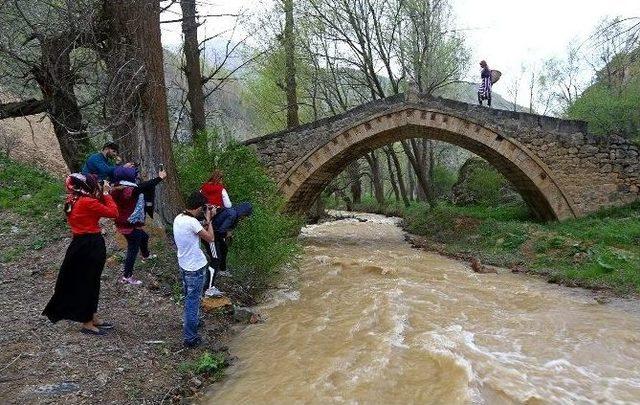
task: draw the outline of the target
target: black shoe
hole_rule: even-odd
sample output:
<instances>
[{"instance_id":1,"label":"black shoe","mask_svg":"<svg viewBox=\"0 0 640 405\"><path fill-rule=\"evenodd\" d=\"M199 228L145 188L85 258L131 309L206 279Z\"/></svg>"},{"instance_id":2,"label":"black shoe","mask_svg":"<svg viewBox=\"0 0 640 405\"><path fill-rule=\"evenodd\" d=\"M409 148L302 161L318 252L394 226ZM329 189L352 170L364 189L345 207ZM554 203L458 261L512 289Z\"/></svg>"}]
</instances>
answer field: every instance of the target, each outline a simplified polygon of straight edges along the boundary
<instances>
[{"instance_id":1,"label":"black shoe","mask_svg":"<svg viewBox=\"0 0 640 405\"><path fill-rule=\"evenodd\" d=\"M98 331L95 331L91 329L82 327L84 328L81 328L80 332L84 334L101 336L106 334L106 331L102 329L98 328Z\"/></svg>"},{"instance_id":2,"label":"black shoe","mask_svg":"<svg viewBox=\"0 0 640 405\"><path fill-rule=\"evenodd\" d=\"M99 324L95 324L93 325L102 330L110 330L115 328L114 324L106 322L103 322Z\"/></svg>"},{"instance_id":3,"label":"black shoe","mask_svg":"<svg viewBox=\"0 0 640 405\"><path fill-rule=\"evenodd\" d=\"M191 341L184 341L184 346L188 348L195 348L201 345L202 343L202 339L199 337Z\"/></svg>"}]
</instances>

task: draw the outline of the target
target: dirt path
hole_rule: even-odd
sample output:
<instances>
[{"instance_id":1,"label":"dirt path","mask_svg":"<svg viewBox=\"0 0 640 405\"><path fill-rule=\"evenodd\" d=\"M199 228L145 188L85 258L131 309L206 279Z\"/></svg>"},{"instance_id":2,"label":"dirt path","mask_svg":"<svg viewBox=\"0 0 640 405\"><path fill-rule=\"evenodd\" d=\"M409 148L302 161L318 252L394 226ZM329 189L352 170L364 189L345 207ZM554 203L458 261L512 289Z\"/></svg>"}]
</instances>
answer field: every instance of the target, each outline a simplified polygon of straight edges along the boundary
<instances>
[{"instance_id":1,"label":"dirt path","mask_svg":"<svg viewBox=\"0 0 640 405\"><path fill-rule=\"evenodd\" d=\"M152 245L160 257L154 264L136 265L136 275L144 281L144 287L125 286L118 282L121 266L117 258L124 253L110 231L107 236L108 263L102 277L100 309L103 319L116 323L116 329L107 335L100 337L87 336L78 332L80 325L63 321L53 325L40 314L52 293L58 270L69 242L66 231L46 244L38 244L30 233L32 226L24 219L4 211L0 215L0 327L0 404L85 403L169 403L190 395L206 385L207 381L179 371L179 364L197 359L206 350L215 351L229 339L232 315L228 313L206 314L203 334L206 343L202 349L183 350L181 330L182 306L177 301L179 289L174 253L161 232L153 232Z\"/></svg>"}]
</instances>

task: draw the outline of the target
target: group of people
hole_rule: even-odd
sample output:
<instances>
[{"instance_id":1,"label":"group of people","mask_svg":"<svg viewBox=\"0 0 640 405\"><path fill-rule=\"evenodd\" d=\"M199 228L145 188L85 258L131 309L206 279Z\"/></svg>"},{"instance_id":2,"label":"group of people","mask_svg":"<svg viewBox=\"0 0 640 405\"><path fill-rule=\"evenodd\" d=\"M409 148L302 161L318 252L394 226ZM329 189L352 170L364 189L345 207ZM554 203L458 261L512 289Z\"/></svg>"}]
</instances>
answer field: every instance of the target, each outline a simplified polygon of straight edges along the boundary
<instances>
[{"instance_id":1,"label":"group of people","mask_svg":"<svg viewBox=\"0 0 640 405\"><path fill-rule=\"evenodd\" d=\"M144 230L146 216L153 217L156 186L166 178L167 174L161 164L156 177L144 181L135 163L120 164L118 144L107 142L101 150L88 158L80 173L73 173L66 178L65 185L67 194L64 206L65 215L73 236L59 271L53 295L42 313L54 323L64 319L82 323L81 333L102 336L115 325L101 320L98 315L100 280L106 261L106 247L99 221L103 218L113 219L117 232L123 235L127 242L127 249L120 281L124 284L138 286L143 282L133 276L135 262L140 253L142 262L156 258L149 250L149 236ZM216 170L200 190L193 193L187 198L185 210L175 217L173 230L184 293L184 344L190 348L202 342L197 332L202 295L219 296L223 294L213 285L217 274L226 272L226 258L232 231L241 219L252 214L251 203L241 203L234 207L222 182L223 172Z\"/></svg>"}]
</instances>

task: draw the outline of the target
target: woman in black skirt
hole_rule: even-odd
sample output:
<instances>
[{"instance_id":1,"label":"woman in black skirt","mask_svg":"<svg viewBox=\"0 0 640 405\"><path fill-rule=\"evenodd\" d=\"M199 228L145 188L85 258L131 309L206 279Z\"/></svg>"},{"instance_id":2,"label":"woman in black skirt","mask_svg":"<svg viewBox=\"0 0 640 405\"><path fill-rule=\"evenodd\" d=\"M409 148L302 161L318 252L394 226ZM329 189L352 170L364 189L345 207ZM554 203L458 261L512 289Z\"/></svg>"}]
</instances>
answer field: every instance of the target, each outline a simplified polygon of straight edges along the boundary
<instances>
[{"instance_id":1,"label":"woman in black skirt","mask_svg":"<svg viewBox=\"0 0 640 405\"><path fill-rule=\"evenodd\" d=\"M106 261L106 251L105 244L98 221L101 217L114 218L118 215L117 205L109 194L109 185L101 187L95 175L85 175L74 173L66 179L67 197L64 207L73 236L58 275L54 294L42 313L54 323L63 319L82 323L81 333L101 335L108 329L114 328L112 324L100 321L97 317L101 275Z\"/></svg>"}]
</instances>

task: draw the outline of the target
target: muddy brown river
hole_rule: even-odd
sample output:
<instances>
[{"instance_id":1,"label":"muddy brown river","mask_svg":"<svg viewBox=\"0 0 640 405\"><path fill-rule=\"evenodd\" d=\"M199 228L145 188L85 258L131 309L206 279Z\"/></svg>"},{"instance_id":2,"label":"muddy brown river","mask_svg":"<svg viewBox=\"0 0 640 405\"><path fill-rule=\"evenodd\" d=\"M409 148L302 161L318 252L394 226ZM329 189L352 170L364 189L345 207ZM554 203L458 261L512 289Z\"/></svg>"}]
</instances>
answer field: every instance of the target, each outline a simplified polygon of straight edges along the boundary
<instances>
[{"instance_id":1,"label":"muddy brown river","mask_svg":"<svg viewBox=\"0 0 640 405\"><path fill-rule=\"evenodd\" d=\"M592 292L553 285L531 276L511 274L474 274L467 264L409 247L394 219L362 213L365 222L348 219L305 227L301 236L305 249L300 269L291 275L291 287L277 291L259 311L268 319L265 323L244 329L230 349L239 359L222 382L213 388L208 404L437 404L640 403L640 304L635 301L614 300L606 304L597 303Z\"/></svg>"}]
</instances>

